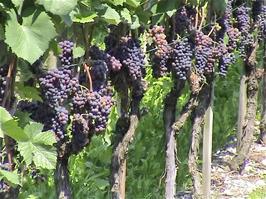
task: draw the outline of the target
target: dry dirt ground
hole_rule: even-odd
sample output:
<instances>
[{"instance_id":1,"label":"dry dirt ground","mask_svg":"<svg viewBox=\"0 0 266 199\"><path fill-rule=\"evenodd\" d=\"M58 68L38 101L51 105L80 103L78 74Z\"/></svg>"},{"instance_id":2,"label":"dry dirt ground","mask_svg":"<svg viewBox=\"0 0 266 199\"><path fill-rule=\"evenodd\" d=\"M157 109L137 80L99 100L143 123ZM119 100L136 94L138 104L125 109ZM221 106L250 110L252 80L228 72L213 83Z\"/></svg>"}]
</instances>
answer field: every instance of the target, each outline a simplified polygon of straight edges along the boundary
<instances>
[{"instance_id":1,"label":"dry dirt ground","mask_svg":"<svg viewBox=\"0 0 266 199\"><path fill-rule=\"evenodd\" d=\"M229 144L222 149L218 151L213 155L212 167L211 198L216 199L244 199L249 198L249 194L257 188L264 187L266 192L266 146L253 142L250 152L249 158L245 162L245 166L241 173L237 172L233 172L229 170L228 163L236 153L236 146L235 141L233 143ZM177 198L186 199L193 198L190 192L180 192ZM266 199L266 193L265 196L257 198L255 199Z\"/></svg>"}]
</instances>

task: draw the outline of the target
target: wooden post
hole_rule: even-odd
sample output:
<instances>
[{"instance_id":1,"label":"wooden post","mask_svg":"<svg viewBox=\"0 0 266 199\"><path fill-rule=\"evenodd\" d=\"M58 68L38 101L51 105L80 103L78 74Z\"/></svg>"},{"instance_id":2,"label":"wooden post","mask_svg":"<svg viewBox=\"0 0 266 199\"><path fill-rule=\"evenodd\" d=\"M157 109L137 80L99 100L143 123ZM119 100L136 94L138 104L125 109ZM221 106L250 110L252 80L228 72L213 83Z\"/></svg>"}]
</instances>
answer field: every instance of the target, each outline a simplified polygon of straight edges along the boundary
<instances>
[{"instance_id":1,"label":"wooden post","mask_svg":"<svg viewBox=\"0 0 266 199\"><path fill-rule=\"evenodd\" d=\"M243 126L246 114L247 98L247 89L246 80L246 76L243 74L241 77L240 84L239 99L238 116L237 133L237 140L241 140L243 128ZM239 150L239 145L238 143L237 150L238 152Z\"/></svg>"},{"instance_id":2,"label":"wooden post","mask_svg":"<svg viewBox=\"0 0 266 199\"><path fill-rule=\"evenodd\" d=\"M203 165L202 169L203 179L202 190L203 198L206 199L210 199L211 193L210 195L211 175L211 166L212 146L212 139L213 119L213 107L212 109L213 104L214 88L212 84L212 91L210 104L206 112L205 116L205 120L203 134Z\"/></svg>"}]
</instances>

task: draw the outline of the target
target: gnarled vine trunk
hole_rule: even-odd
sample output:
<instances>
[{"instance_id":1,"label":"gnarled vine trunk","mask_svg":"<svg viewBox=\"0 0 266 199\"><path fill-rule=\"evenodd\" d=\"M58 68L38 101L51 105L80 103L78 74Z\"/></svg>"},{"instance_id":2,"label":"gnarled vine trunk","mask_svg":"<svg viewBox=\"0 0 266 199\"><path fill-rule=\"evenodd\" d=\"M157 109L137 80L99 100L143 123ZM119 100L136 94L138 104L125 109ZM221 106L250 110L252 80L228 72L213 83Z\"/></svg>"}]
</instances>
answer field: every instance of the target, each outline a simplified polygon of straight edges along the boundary
<instances>
[{"instance_id":1,"label":"gnarled vine trunk","mask_svg":"<svg viewBox=\"0 0 266 199\"><path fill-rule=\"evenodd\" d=\"M54 177L55 181L57 195L58 199L70 199L72 198L72 194L71 189L69 178L68 163L68 158L58 158L56 168Z\"/></svg>"},{"instance_id":2,"label":"gnarled vine trunk","mask_svg":"<svg viewBox=\"0 0 266 199\"><path fill-rule=\"evenodd\" d=\"M175 197L176 191L176 185L175 187L176 181L176 148L175 133L173 129L172 130L172 126L175 120L176 106L178 97L182 94L181 93L182 89L184 88L185 82L181 81L177 82L176 82L170 93L167 96L165 100L164 111L164 124L166 136L166 159L165 168L166 172L165 187L165 198L168 199L172 199Z\"/></svg>"},{"instance_id":3,"label":"gnarled vine trunk","mask_svg":"<svg viewBox=\"0 0 266 199\"><path fill-rule=\"evenodd\" d=\"M229 165L232 170L236 170L240 172L245 167L244 162L248 157L249 150L252 143L255 129L255 124L257 105L257 101L259 86L259 80L262 75L262 71L256 68L256 53L258 46L257 40L253 47L248 54L245 61L245 65L247 81L247 91L246 89L247 96L245 120L243 125L242 130L238 136L237 145L237 154L232 160Z\"/></svg>"},{"instance_id":4,"label":"gnarled vine trunk","mask_svg":"<svg viewBox=\"0 0 266 199\"><path fill-rule=\"evenodd\" d=\"M263 61L264 67L263 81L262 92L263 90L262 97L262 104L263 108L261 116L262 120L261 119L260 129L260 133L259 142L266 144L266 71L266 42L264 42L264 57Z\"/></svg>"},{"instance_id":5,"label":"gnarled vine trunk","mask_svg":"<svg viewBox=\"0 0 266 199\"><path fill-rule=\"evenodd\" d=\"M201 197L202 193L201 188L202 188L201 177L201 173L199 170L197 161L198 159L198 155L201 137L202 137L202 127L206 111L210 104L211 98L211 94L212 90L211 83L209 83L204 85L202 89L199 93L198 98L199 103L198 104L192 113L192 123L191 140L189 154L188 163L189 171L192 177L193 187L193 192L196 198L197 198Z\"/></svg>"}]
</instances>

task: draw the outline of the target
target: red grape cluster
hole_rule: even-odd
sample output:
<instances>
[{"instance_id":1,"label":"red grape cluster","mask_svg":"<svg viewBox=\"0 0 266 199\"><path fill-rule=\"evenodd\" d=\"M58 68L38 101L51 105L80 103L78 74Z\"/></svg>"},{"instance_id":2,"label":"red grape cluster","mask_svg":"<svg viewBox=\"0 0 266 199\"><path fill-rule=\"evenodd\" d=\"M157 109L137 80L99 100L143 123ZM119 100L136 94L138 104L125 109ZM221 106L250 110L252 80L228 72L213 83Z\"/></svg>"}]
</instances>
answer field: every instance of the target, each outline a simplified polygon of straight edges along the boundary
<instances>
[{"instance_id":1,"label":"red grape cluster","mask_svg":"<svg viewBox=\"0 0 266 199\"><path fill-rule=\"evenodd\" d=\"M154 26L153 28L149 30L149 33L151 37L153 42L152 47L156 49L154 53L153 52L151 56L153 72L153 76L157 78L165 75L169 70L168 63L169 57L170 59L171 48L170 48L166 39L166 36L164 32L164 28L161 26Z\"/></svg>"}]
</instances>

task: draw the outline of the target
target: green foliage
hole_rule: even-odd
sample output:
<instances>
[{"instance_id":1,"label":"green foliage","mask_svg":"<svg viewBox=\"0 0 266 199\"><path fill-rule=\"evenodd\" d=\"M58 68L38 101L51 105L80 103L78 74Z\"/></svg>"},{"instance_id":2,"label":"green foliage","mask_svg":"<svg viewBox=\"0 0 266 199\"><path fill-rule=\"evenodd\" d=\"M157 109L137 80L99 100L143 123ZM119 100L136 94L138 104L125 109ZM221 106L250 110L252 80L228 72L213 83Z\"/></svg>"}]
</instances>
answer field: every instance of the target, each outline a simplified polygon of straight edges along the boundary
<instances>
[{"instance_id":1,"label":"green foliage","mask_svg":"<svg viewBox=\"0 0 266 199\"><path fill-rule=\"evenodd\" d=\"M53 146L56 142L55 136L52 131L51 133L50 131L42 132L43 126L42 124L36 123L35 122L25 126L24 131L27 134L29 138L25 141L21 142L18 142L18 149L22 156L26 164L27 165L31 164L33 161L37 168L39 168L54 169L56 164L56 152L54 147Z\"/></svg>"},{"instance_id":2,"label":"green foliage","mask_svg":"<svg viewBox=\"0 0 266 199\"><path fill-rule=\"evenodd\" d=\"M260 187L254 190L250 193L248 198L251 199L261 199L266 198L266 191L265 193L266 186L262 186L264 187Z\"/></svg>"},{"instance_id":3,"label":"green foliage","mask_svg":"<svg viewBox=\"0 0 266 199\"><path fill-rule=\"evenodd\" d=\"M13 172L2 170L0 168L0 179L2 179L2 178L6 181L12 186L14 187L18 185L21 185L20 179L18 174L17 171L11 171Z\"/></svg>"},{"instance_id":4,"label":"green foliage","mask_svg":"<svg viewBox=\"0 0 266 199\"><path fill-rule=\"evenodd\" d=\"M45 9L50 12L56 15L66 15L70 13L75 7L77 4L77 0L37 0L37 3L44 6Z\"/></svg>"},{"instance_id":5,"label":"green foliage","mask_svg":"<svg viewBox=\"0 0 266 199\"><path fill-rule=\"evenodd\" d=\"M34 12L28 11L22 18L22 25L17 21L17 17L14 11L9 12L9 19L5 27L5 37L6 37L5 41L11 48L14 53L19 57L24 59L32 64L47 50L49 45L49 41L56 36L55 29L50 17L44 12L36 10Z\"/></svg>"},{"instance_id":6,"label":"green foliage","mask_svg":"<svg viewBox=\"0 0 266 199\"><path fill-rule=\"evenodd\" d=\"M0 124L0 128L2 133L7 135L17 141L18 145L18 150L22 156L27 166L34 162L35 166L38 168L54 169L56 164L56 151L54 146L52 145L56 143L55 135L51 131L42 132L43 126L42 124L34 122L28 124L22 129L18 124L4 108L0 107L0 113L1 117Z\"/></svg>"}]
</instances>

